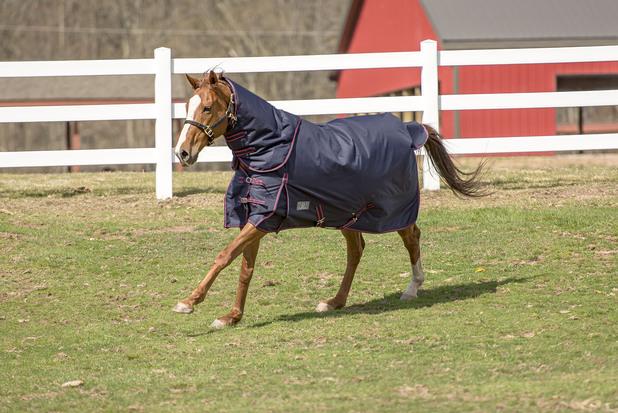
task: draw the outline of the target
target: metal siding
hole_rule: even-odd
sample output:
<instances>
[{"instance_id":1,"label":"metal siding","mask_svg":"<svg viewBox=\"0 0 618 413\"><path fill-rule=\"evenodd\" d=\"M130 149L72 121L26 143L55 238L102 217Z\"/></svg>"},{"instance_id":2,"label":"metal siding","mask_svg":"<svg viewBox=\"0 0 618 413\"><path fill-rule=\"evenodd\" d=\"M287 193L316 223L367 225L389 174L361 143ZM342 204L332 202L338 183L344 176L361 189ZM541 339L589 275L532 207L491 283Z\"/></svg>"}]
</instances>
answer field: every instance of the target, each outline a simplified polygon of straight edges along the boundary
<instances>
[{"instance_id":1,"label":"metal siding","mask_svg":"<svg viewBox=\"0 0 618 413\"><path fill-rule=\"evenodd\" d=\"M618 74L618 62L605 62L601 63L544 64L536 65L480 66L460 67L459 93L506 93L529 92L547 92L556 90L556 76L563 74ZM556 133L556 119L555 108L542 109L475 110L460 111L461 137L482 137L552 135Z\"/></svg>"},{"instance_id":2,"label":"metal siding","mask_svg":"<svg viewBox=\"0 0 618 413\"><path fill-rule=\"evenodd\" d=\"M513 110L473 110L460 112L460 137L488 137L538 135L549 135L554 134L555 130L554 120L555 116L553 109L517 109ZM510 66L476 66L460 68L460 93L502 93L550 91L549 76L541 66L546 65L512 65Z\"/></svg>"},{"instance_id":3,"label":"metal siding","mask_svg":"<svg viewBox=\"0 0 618 413\"><path fill-rule=\"evenodd\" d=\"M618 27L615 20L618 15L618 2L614 0L596 0L592 1L572 0L464 0L422 0L424 7L447 48L481 48L504 47L504 43L519 43L519 47L531 47L535 44L546 47L550 43L561 43L581 45L613 44L618 40Z\"/></svg>"}]
</instances>

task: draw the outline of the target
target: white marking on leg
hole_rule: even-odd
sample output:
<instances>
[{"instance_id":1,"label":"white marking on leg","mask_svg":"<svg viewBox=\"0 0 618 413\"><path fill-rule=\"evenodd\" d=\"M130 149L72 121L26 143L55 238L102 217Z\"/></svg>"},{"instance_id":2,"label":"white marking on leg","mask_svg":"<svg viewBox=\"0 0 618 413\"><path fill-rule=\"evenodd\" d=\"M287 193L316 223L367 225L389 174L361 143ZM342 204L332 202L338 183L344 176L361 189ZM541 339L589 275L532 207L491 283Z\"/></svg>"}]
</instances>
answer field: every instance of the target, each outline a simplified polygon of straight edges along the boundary
<instances>
[{"instance_id":1,"label":"white marking on leg","mask_svg":"<svg viewBox=\"0 0 618 413\"><path fill-rule=\"evenodd\" d=\"M412 268L413 275L413 279L417 284L418 288L419 287L423 284L424 280L425 279L420 257L419 258L417 262Z\"/></svg>"},{"instance_id":2,"label":"white marking on leg","mask_svg":"<svg viewBox=\"0 0 618 413\"><path fill-rule=\"evenodd\" d=\"M417 297L418 291L422 285L424 281L424 273L422 267L421 261L420 257L416 264L412 266L412 278L405 292L400 296L401 300L407 300L412 299Z\"/></svg>"},{"instance_id":3,"label":"white marking on leg","mask_svg":"<svg viewBox=\"0 0 618 413\"><path fill-rule=\"evenodd\" d=\"M199 95L195 95L189 100L188 104L187 115L186 120L195 120L195 114L201 102L201 99ZM189 129L191 125L185 124L179 136L177 144L175 148L175 152L178 156L181 146L185 142L187 135Z\"/></svg>"},{"instance_id":4,"label":"white marking on leg","mask_svg":"<svg viewBox=\"0 0 618 413\"><path fill-rule=\"evenodd\" d=\"M217 319L212 322L210 327L214 329L221 329L227 326L226 325L226 324L218 319Z\"/></svg>"},{"instance_id":5,"label":"white marking on leg","mask_svg":"<svg viewBox=\"0 0 618 413\"><path fill-rule=\"evenodd\" d=\"M317 306L315 310L317 312L325 312L333 310L335 308L324 302L320 302Z\"/></svg>"},{"instance_id":6,"label":"white marking on leg","mask_svg":"<svg viewBox=\"0 0 618 413\"><path fill-rule=\"evenodd\" d=\"M181 302L180 302L176 304L176 305L173 309L173 311L179 313L184 314L188 314L192 312L193 311L192 307L189 306Z\"/></svg>"}]
</instances>

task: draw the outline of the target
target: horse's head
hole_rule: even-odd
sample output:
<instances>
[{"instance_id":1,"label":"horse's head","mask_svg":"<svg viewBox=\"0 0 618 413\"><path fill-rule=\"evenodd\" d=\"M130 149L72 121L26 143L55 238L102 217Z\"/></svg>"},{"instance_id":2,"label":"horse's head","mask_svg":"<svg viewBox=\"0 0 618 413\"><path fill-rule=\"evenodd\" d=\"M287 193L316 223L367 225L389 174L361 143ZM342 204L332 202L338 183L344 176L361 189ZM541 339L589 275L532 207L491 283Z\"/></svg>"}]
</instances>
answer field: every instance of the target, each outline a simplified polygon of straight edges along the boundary
<instances>
[{"instance_id":1,"label":"horse's head","mask_svg":"<svg viewBox=\"0 0 618 413\"><path fill-rule=\"evenodd\" d=\"M183 166L192 165L197 159L199 153L204 147L212 144L215 138L225 133L230 119L234 116L233 111L232 92L227 82L223 81L217 73L211 71L200 80L187 75L187 79L193 88L194 94L187 103L187 115L184 126L179 136L175 149L175 153Z\"/></svg>"}]
</instances>

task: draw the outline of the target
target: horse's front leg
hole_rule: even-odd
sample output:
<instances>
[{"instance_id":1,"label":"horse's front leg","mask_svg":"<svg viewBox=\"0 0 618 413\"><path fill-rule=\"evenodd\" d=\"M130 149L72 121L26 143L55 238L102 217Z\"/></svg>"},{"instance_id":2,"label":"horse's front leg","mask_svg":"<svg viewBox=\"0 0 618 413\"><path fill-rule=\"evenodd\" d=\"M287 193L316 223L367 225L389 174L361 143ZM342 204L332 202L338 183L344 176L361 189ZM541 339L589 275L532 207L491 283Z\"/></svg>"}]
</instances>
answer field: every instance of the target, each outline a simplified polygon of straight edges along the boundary
<instances>
[{"instance_id":1,"label":"horse's front leg","mask_svg":"<svg viewBox=\"0 0 618 413\"><path fill-rule=\"evenodd\" d=\"M258 229L248 222L243 228L237 237L225 248L218 254L213 265L205 277L187 298L181 301L174 307L174 311L180 313L191 313L195 305L203 301L206 294L220 272L225 268L250 245L262 238L266 233Z\"/></svg>"},{"instance_id":2,"label":"horse's front leg","mask_svg":"<svg viewBox=\"0 0 618 413\"><path fill-rule=\"evenodd\" d=\"M215 320L210 326L214 328L221 328L239 323L243 315L246 298L249 286L253 273L257 255L258 253L260 240L258 239L244 249L240 273L239 281L237 289L235 303L231 311L227 314Z\"/></svg>"}]
</instances>

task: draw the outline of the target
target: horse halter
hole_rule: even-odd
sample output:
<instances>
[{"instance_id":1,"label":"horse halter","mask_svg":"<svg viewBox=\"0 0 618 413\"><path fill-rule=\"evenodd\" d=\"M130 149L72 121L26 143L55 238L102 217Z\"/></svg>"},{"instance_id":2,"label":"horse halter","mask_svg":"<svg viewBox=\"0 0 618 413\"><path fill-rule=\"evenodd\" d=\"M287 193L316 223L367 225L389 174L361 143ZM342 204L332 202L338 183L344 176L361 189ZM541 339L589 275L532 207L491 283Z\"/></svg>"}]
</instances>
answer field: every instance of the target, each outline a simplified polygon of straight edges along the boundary
<instances>
[{"instance_id":1,"label":"horse halter","mask_svg":"<svg viewBox=\"0 0 618 413\"><path fill-rule=\"evenodd\" d=\"M214 133L214 129L225 120L229 118L233 125L237 120L237 118L234 112L234 95L235 94L231 93L230 98L227 109L224 114L211 125L206 125L196 121L187 119L184 122L184 124L188 124L194 126L198 128L205 133L208 139L208 145L211 145L215 138Z\"/></svg>"}]
</instances>

